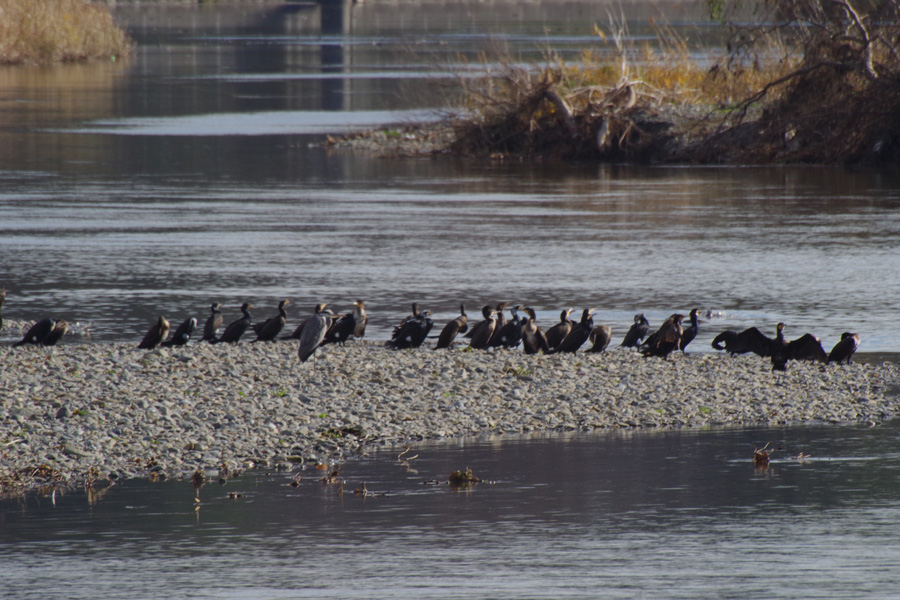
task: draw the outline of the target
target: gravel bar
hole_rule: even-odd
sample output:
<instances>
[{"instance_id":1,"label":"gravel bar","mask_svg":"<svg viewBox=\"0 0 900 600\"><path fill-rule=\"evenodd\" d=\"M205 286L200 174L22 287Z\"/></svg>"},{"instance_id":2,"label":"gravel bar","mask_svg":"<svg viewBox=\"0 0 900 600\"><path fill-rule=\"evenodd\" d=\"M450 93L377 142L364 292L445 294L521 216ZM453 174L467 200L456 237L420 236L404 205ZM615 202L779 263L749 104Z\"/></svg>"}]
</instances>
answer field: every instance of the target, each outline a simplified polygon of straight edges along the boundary
<instances>
[{"instance_id":1,"label":"gravel bar","mask_svg":"<svg viewBox=\"0 0 900 600\"><path fill-rule=\"evenodd\" d=\"M41 486L70 486L119 478L146 477L188 478L195 474L258 467L292 469L299 464L341 461L373 445L398 446L413 441L470 434L734 425L770 425L803 422L881 422L896 415L900 406L898 366L893 363L832 365L792 362L787 373L773 374L767 358L698 353L674 354L666 361L619 349L599 354L525 355L519 351L471 351L461 345L449 351L385 349L381 343L355 342L321 349L309 363L299 363L296 342L192 345L144 352L127 343L0 348L0 494L6 495Z\"/></svg>"}]
</instances>

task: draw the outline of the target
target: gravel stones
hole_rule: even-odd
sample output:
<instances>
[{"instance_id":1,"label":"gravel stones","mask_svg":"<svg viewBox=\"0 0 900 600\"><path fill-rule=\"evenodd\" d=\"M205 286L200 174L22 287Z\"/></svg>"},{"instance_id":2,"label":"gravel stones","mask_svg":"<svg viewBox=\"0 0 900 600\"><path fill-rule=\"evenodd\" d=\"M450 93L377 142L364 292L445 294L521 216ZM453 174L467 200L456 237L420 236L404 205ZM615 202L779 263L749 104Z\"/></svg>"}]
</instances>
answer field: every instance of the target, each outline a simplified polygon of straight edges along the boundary
<instances>
[{"instance_id":1,"label":"gravel stones","mask_svg":"<svg viewBox=\"0 0 900 600\"><path fill-rule=\"evenodd\" d=\"M623 350L594 354L530 356L514 351L471 352L462 349L393 351L374 343L358 342L326 348L305 365L297 359L295 342L262 344L193 344L178 349L137 350L131 344L73 345L0 349L0 493L10 493L37 485L80 482L114 474L118 477L168 476L188 479L195 471L340 460L373 444L394 445L414 440L492 432L500 433L617 428L778 424L807 421L876 423L895 415L900 407L898 365L828 365L792 361L787 373L772 374L769 361L753 356L732 357L708 354L673 355L666 361Z\"/></svg>"}]
</instances>

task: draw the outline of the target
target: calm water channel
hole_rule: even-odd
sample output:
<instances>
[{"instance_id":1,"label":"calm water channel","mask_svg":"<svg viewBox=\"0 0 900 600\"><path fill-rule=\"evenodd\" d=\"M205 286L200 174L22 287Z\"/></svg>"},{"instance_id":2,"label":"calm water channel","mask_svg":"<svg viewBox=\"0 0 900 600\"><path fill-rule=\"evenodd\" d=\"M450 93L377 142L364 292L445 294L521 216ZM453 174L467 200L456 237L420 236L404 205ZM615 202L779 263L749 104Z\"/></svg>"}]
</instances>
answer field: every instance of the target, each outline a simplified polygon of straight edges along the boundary
<instances>
[{"instance_id":1,"label":"calm water channel","mask_svg":"<svg viewBox=\"0 0 900 600\"><path fill-rule=\"evenodd\" d=\"M651 168L395 158L322 149L323 136L366 126L387 126L432 114L456 88L447 64L485 69L477 53L501 41L518 61L540 60L546 47L573 61L585 47L608 53L589 25L608 22L606 2L526 2L385 3L371 0L348 11L310 4L188 5L117 4L116 14L140 43L135 58L105 64L0 70L0 285L8 288L5 319L65 318L92 332L66 341L137 341L160 313L176 323L189 316L204 318L210 302L224 301L229 319L243 300L255 304L258 318L273 315L279 298L292 299L289 328L321 300L341 311L361 297L371 310L369 337L384 338L414 300L431 309L441 324L464 301L472 308L503 301L533 305L546 325L565 307L593 306L618 339L641 310L656 326L667 314L700 306L713 312L693 346L703 352L719 329L788 322L791 335L814 331L829 348L846 329L862 334L864 352L899 352L895 303L900 294L900 178L895 172L810 168ZM344 465L348 491L341 498L310 468L296 489L285 474L249 473L225 485L194 490L188 483L125 481L91 502L82 494L0 501L0 596L14 598L531 598L885 598L897 595L900 544L893 532L900 517L898 424L879 427L815 427L504 438L423 445L406 468L385 454ZM716 41L699 5L662 2L670 21L686 34ZM466 491L422 483L468 466L488 482ZM645 38L656 9L636 1L625 8L632 37ZM754 470L751 451L768 443L779 449L769 470ZM363 499L349 492L363 481L382 496Z\"/></svg>"},{"instance_id":2,"label":"calm water channel","mask_svg":"<svg viewBox=\"0 0 900 600\"><path fill-rule=\"evenodd\" d=\"M152 599L160 597L205 598L519 598L808 599L897 597L900 544L895 532L900 515L899 426L890 424L870 429L861 426L650 432L469 440L418 446L404 467L392 453L344 465L345 495L319 482L322 472L307 468L298 486L290 487L291 474L247 474L222 486L212 483L196 492L190 482L125 482L90 502L85 495L35 496L0 503L0 556L6 597L21 599L82 598ZM427 484L467 465L485 481L468 491ZM769 469L756 469L750 459L754 448L776 448ZM363 483L376 497L363 498L351 492Z\"/></svg>"},{"instance_id":3,"label":"calm water channel","mask_svg":"<svg viewBox=\"0 0 900 600\"><path fill-rule=\"evenodd\" d=\"M693 346L704 351L719 329L788 322L788 336L813 331L829 348L846 329L863 335L862 352L900 351L895 317L900 288L900 180L897 173L814 168L645 168L587 165L528 165L442 159L382 159L363 153L323 150L323 133L419 117L457 89L446 65L484 70L477 53L502 42L521 61L538 61L547 46L572 61L586 48L608 53L612 47L591 34L590 23L607 24L609 3L597 2L472 3L436 4L372 2L352 5L346 13L309 5L119 5L115 12L140 44L133 60L95 65L0 70L0 284L9 290L4 316L28 321L51 316L90 326L93 341L137 341L160 313L177 323L192 315L204 320L211 301L222 301L230 321L243 301L253 302L257 319L274 315L279 298L291 298L289 325L298 323L318 301L329 301L338 312L364 298L372 315L369 336L383 339L413 300L432 310L439 322L453 318L461 301L473 309L503 301L533 305L545 324L555 321L561 307L590 307L621 337L636 312L646 312L654 326L671 313L699 306L715 312ZM662 3L668 17L684 34L713 43L715 35L703 19L702 4ZM630 2L626 13L634 39L645 38L656 7Z\"/></svg>"}]
</instances>

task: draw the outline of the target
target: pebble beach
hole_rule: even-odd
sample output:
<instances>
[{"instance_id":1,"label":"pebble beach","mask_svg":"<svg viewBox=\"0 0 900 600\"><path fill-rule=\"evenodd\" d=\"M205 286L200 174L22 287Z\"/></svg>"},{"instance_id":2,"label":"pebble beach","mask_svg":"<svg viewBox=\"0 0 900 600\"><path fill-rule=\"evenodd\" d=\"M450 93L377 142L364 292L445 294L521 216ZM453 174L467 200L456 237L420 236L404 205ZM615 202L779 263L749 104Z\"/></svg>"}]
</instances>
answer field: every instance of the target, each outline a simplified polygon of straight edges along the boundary
<instances>
[{"instance_id":1,"label":"pebble beach","mask_svg":"<svg viewBox=\"0 0 900 600\"><path fill-rule=\"evenodd\" d=\"M471 351L461 344L451 350L434 351L428 342L421 349L394 351L377 342L358 341L322 348L309 363L300 363L294 341L272 343L200 344L144 351L131 344L75 344L52 347L0 348L0 494L6 495L41 486L73 486L92 481L139 477L191 478L195 473L233 472L248 468L291 469L304 465L337 463L375 446L399 447L414 441L472 434L640 428L766 425L805 422L878 424L900 412L898 365L892 363L835 365L792 362L787 373L773 374L768 358L703 353L673 354L666 361L619 348L599 354L525 355L520 351Z\"/></svg>"}]
</instances>

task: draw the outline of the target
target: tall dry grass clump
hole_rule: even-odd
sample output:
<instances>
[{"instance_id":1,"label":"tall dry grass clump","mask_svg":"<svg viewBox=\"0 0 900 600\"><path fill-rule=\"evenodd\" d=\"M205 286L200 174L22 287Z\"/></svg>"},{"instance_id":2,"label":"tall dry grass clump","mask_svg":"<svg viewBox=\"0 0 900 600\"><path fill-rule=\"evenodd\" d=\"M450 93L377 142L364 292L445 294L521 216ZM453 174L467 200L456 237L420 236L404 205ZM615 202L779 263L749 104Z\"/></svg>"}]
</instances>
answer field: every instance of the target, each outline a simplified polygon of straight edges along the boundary
<instances>
[{"instance_id":1,"label":"tall dry grass clump","mask_svg":"<svg viewBox=\"0 0 900 600\"><path fill-rule=\"evenodd\" d=\"M683 39L661 26L653 44L635 44L625 28L612 19L609 30L596 30L602 42L583 54L578 64L566 64L548 55L543 65L522 68L511 58L485 63L506 65L482 78L463 80L471 116L458 122L452 150L462 153L628 161L732 163L900 164L900 0L708 0L724 16L727 9L736 11L722 55L711 61L708 52L695 53Z\"/></svg>"},{"instance_id":2,"label":"tall dry grass clump","mask_svg":"<svg viewBox=\"0 0 900 600\"><path fill-rule=\"evenodd\" d=\"M463 77L467 116L457 122L451 150L465 154L502 156L509 154L581 159L628 160L664 160L693 137L700 137L727 122L734 106L765 83L788 73L795 65L790 53L779 48L740 64L733 59L727 69L709 64L708 53L695 51L683 37L667 26L657 26L657 39L652 43L633 43L623 21L610 20L609 29L595 28L599 43L573 63L566 63L548 51L542 66L526 66L498 51L483 57L484 64L493 66L483 78Z\"/></svg>"},{"instance_id":3,"label":"tall dry grass clump","mask_svg":"<svg viewBox=\"0 0 900 600\"><path fill-rule=\"evenodd\" d=\"M0 64L43 63L117 58L128 55L132 49L132 43L124 31L116 25L107 7L80 0L0 0Z\"/></svg>"}]
</instances>

